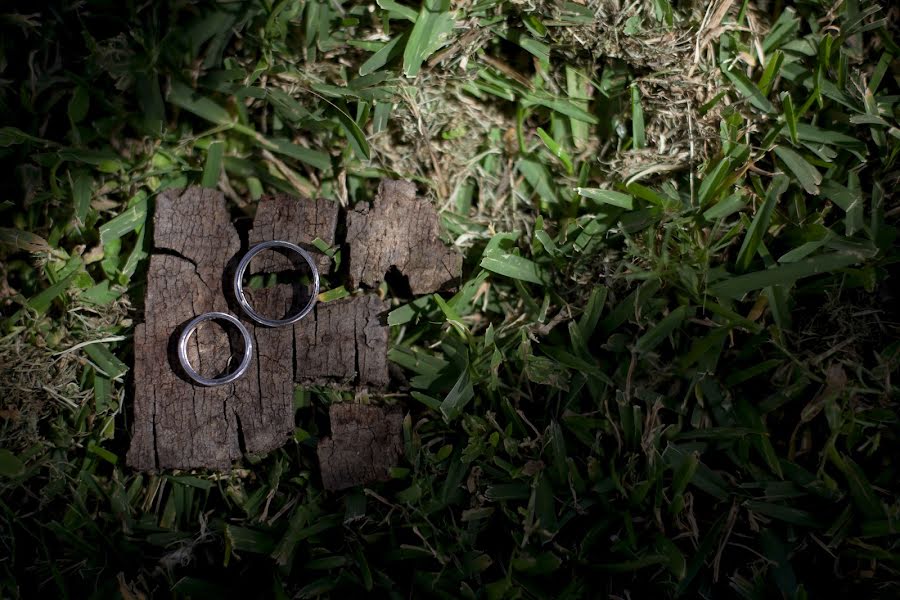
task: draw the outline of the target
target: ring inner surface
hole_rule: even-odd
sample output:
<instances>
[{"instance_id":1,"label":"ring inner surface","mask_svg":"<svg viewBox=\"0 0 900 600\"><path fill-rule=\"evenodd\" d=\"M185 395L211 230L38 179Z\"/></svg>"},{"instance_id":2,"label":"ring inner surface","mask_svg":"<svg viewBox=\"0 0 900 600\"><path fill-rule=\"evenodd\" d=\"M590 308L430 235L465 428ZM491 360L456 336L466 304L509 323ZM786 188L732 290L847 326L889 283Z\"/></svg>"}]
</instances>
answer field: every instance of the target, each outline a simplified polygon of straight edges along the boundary
<instances>
[{"instance_id":1,"label":"ring inner surface","mask_svg":"<svg viewBox=\"0 0 900 600\"><path fill-rule=\"evenodd\" d=\"M313 278L312 269L304 257L288 248L274 247L263 249L252 258L241 280L246 301L257 314L264 318L274 320L290 319L305 309L312 298Z\"/></svg>"},{"instance_id":2,"label":"ring inner surface","mask_svg":"<svg viewBox=\"0 0 900 600\"><path fill-rule=\"evenodd\" d=\"M185 351L190 366L200 376L209 379L218 379L229 375L238 369L245 349L245 341L239 329L234 324L219 318L202 321L187 336Z\"/></svg>"}]
</instances>

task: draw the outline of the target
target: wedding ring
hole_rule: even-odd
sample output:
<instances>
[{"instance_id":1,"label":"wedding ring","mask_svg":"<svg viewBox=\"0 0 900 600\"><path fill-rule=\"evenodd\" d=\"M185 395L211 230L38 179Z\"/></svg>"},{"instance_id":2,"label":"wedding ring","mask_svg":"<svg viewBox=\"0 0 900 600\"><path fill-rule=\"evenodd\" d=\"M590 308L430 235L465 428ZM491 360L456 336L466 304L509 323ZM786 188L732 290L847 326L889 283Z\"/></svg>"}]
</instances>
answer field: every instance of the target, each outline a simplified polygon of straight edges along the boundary
<instances>
[{"instance_id":1,"label":"wedding ring","mask_svg":"<svg viewBox=\"0 0 900 600\"><path fill-rule=\"evenodd\" d=\"M249 317L258 323L270 327L276 327L295 323L307 315L314 307L319 290L320 284L319 274L313 258L309 253L294 243L276 240L259 243L251 248L238 264L235 274L233 284L235 297L240 306ZM281 319L273 319L262 316L251 306L245 295L243 287L243 278L252 259L262 251L271 248L284 248L301 256L309 266L312 276L312 293L307 303L299 312Z\"/></svg>"},{"instance_id":2,"label":"wedding ring","mask_svg":"<svg viewBox=\"0 0 900 600\"><path fill-rule=\"evenodd\" d=\"M180 364L186 375L199 384L205 386L216 386L231 383L245 374L249 367L251 361L253 345L249 331L235 316L221 312L208 312L196 317L189 322L182 331L178 341L177 352ZM208 378L201 375L192 367L187 356L187 347L188 341L201 323L213 320L226 321L236 327L243 337L243 356L237 369L230 373L217 378Z\"/></svg>"}]
</instances>

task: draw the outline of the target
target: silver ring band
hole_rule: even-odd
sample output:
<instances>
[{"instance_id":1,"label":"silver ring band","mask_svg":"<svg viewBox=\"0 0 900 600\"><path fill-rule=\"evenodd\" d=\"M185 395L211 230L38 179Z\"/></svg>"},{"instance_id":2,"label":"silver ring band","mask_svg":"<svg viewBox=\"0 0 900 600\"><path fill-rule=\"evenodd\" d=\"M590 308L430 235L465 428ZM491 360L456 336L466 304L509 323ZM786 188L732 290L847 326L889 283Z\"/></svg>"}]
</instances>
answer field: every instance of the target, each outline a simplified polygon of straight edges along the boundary
<instances>
[{"instance_id":1,"label":"silver ring band","mask_svg":"<svg viewBox=\"0 0 900 600\"><path fill-rule=\"evenodd\" d=\"M191 320L184 328L178 340L177 351L180 364L186 375L196 382L204 386L216 386L231 383L245 374L249 367L252 357L253 343L248 329L234 316L220 312L209 312L200 315ZM237 369L231 373L218 378L208 378L201 375L191 366L187 356L187 344L190 337L201 323L211 320L221 320L226 321L234 325L242 335L244 344L243 355L240 363Z\"/></svg>"},{"instance_id":2,"label":"silver ring band","mask_svg":"<svg viewBox=\"0 0 900 600\"><path fill-rule=\"evenodd\" d=\"M289 242L276 240L259 243L251 248L238 264L233 281L235 298L246 314L255 321L260 324L271 327L276 327L295 323L307 315L313 309L319 292L320 282L319 273L312 256L297 245ZM282 319L272 319L262 316L252 308L245 295L243 288L243 278L252 258L262 251L271 248L284 248L299 254L309 265L313 280L311 297L302 310L295 314Z\"/></svg>"}]
</instances>

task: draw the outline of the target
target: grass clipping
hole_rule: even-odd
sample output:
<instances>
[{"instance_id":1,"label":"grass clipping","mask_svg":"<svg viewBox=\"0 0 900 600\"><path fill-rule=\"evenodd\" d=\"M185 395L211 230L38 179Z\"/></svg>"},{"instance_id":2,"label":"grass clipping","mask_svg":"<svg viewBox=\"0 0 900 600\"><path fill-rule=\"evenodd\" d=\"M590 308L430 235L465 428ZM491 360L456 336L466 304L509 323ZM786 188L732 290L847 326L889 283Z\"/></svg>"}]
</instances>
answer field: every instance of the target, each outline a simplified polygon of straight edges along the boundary
<instances>
[{"instance_id":1,"label":"grass clipping","mask_svg":"<svg viewBox=\"0 0 900 600\"><path fill-rule=\"evenodd\" d=\"M124 340L120 335L105 335L128 325L127 302L120 301L101 307L77 306L64 313L61 319L52 322L37 315L26 317L15 331L0 340L0 364L5 365L0 374L0 415L2 447L17 453L37 445L65 448L78 443L78 433L89 434L95 419L115 415L122 406L121 389L114 391L112 384L84 385L85 379L99 370L85 350L90 345Z\"/></svg>"},{"instance_id":2,"label":"grass clipping","mask_svg":"<svg viewBox=\"0 0 900 600\"><path fill-rule=\"evenodd\" d=\"M484 171L481 159L486 154L516 154L517 116L514 110L504 110L503 104L472 97L469 86L482 67L533 90L535 80L555 95L566 96L568 63L586 65L581 71L597 73L601 80L581 87L588 98L597 95L606 85L611 97L610 108L619 112L616 145L592 136L578 145L579 157L595 157L600 170L591 174L598 184L643 180L700 164L720 149L719 126L723 104L714 102L724 85L712 47L721 34L734 24L721 25L727 14L739 11L733 1L719 1L678 16L671 27L656 16L653 2L633 3L622 8L617 1L594 4L595 17L589 25L549 28L544 42L554 49L546 66L534 57L530 63L510 65L493 56L489 35L482 35L476 23L462 23L470 31L431 60L443 68L420 75L416 86L405 86L392 115L393 128L373 136L374 157L387 169L405 177L433 183L434 196L443 200L446 209L468 180L478 182L482 204L491 210L474 215L496 222L499 217L507 228L516 226L515 173L513 161L502 161L495 172ZM532 7L527 12L564 20L563 8L553 2ZM527 121L520 125L526 146L539 145L534 126ZM632 136L625 123L639 121L641 144L622 144ZM494 130L501 133L491 146L484 144ZM625 74L634 77L626 88Z\"/></svg>"}]
</instances>

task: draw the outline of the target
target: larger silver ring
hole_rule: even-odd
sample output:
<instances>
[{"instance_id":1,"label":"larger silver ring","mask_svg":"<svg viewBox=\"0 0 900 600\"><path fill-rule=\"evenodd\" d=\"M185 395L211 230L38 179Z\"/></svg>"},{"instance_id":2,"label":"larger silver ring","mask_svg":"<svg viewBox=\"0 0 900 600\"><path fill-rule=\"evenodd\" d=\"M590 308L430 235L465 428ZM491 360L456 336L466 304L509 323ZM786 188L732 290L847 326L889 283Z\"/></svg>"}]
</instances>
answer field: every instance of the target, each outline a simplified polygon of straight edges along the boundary
<instances>
[{"instance_id":1,"label":"larger silver ring","mask_svg":"<svg viewBox=\"0 0 900 600\"><path fill-rule=\"evenodd\" d=\"M233 281L234 293L237 301L246 314L256 322L269 327L276 327L295 323L307 315L314 307L319 290L320 284L319 274L313 258L310 254L295 244L285 241L276 240L259 243L251 248L238 264ZM253 257L262 251L271 248L284 248L299 254L309 265L313 280L311 297L302 310L295 314L282 319L271 319L263 316L253 309L246 297L243 288L243 277Z\"/></svg>"},{"instance_id":2,"label":"larger silver ring","mask_svg":"<svg viewBox=\"0 0 900 600\"><path fill-rule=\"evenodd\" d=\"M178 341L177 350L178 357L182 368L191 379L204 386L216 386L231 383L245 374L249 367L252 357L253 343L248 329L234 316L220 312L208 312L196 317L189 322L182 331ZM187 356L187 344L190 337L201 323L212 320L224 320L234 325L242 335L244 344L243 355L240 363L237 369L231 373L218 378L208 378L201 375L191 366Z\"/></svg>"}]
</instances>

